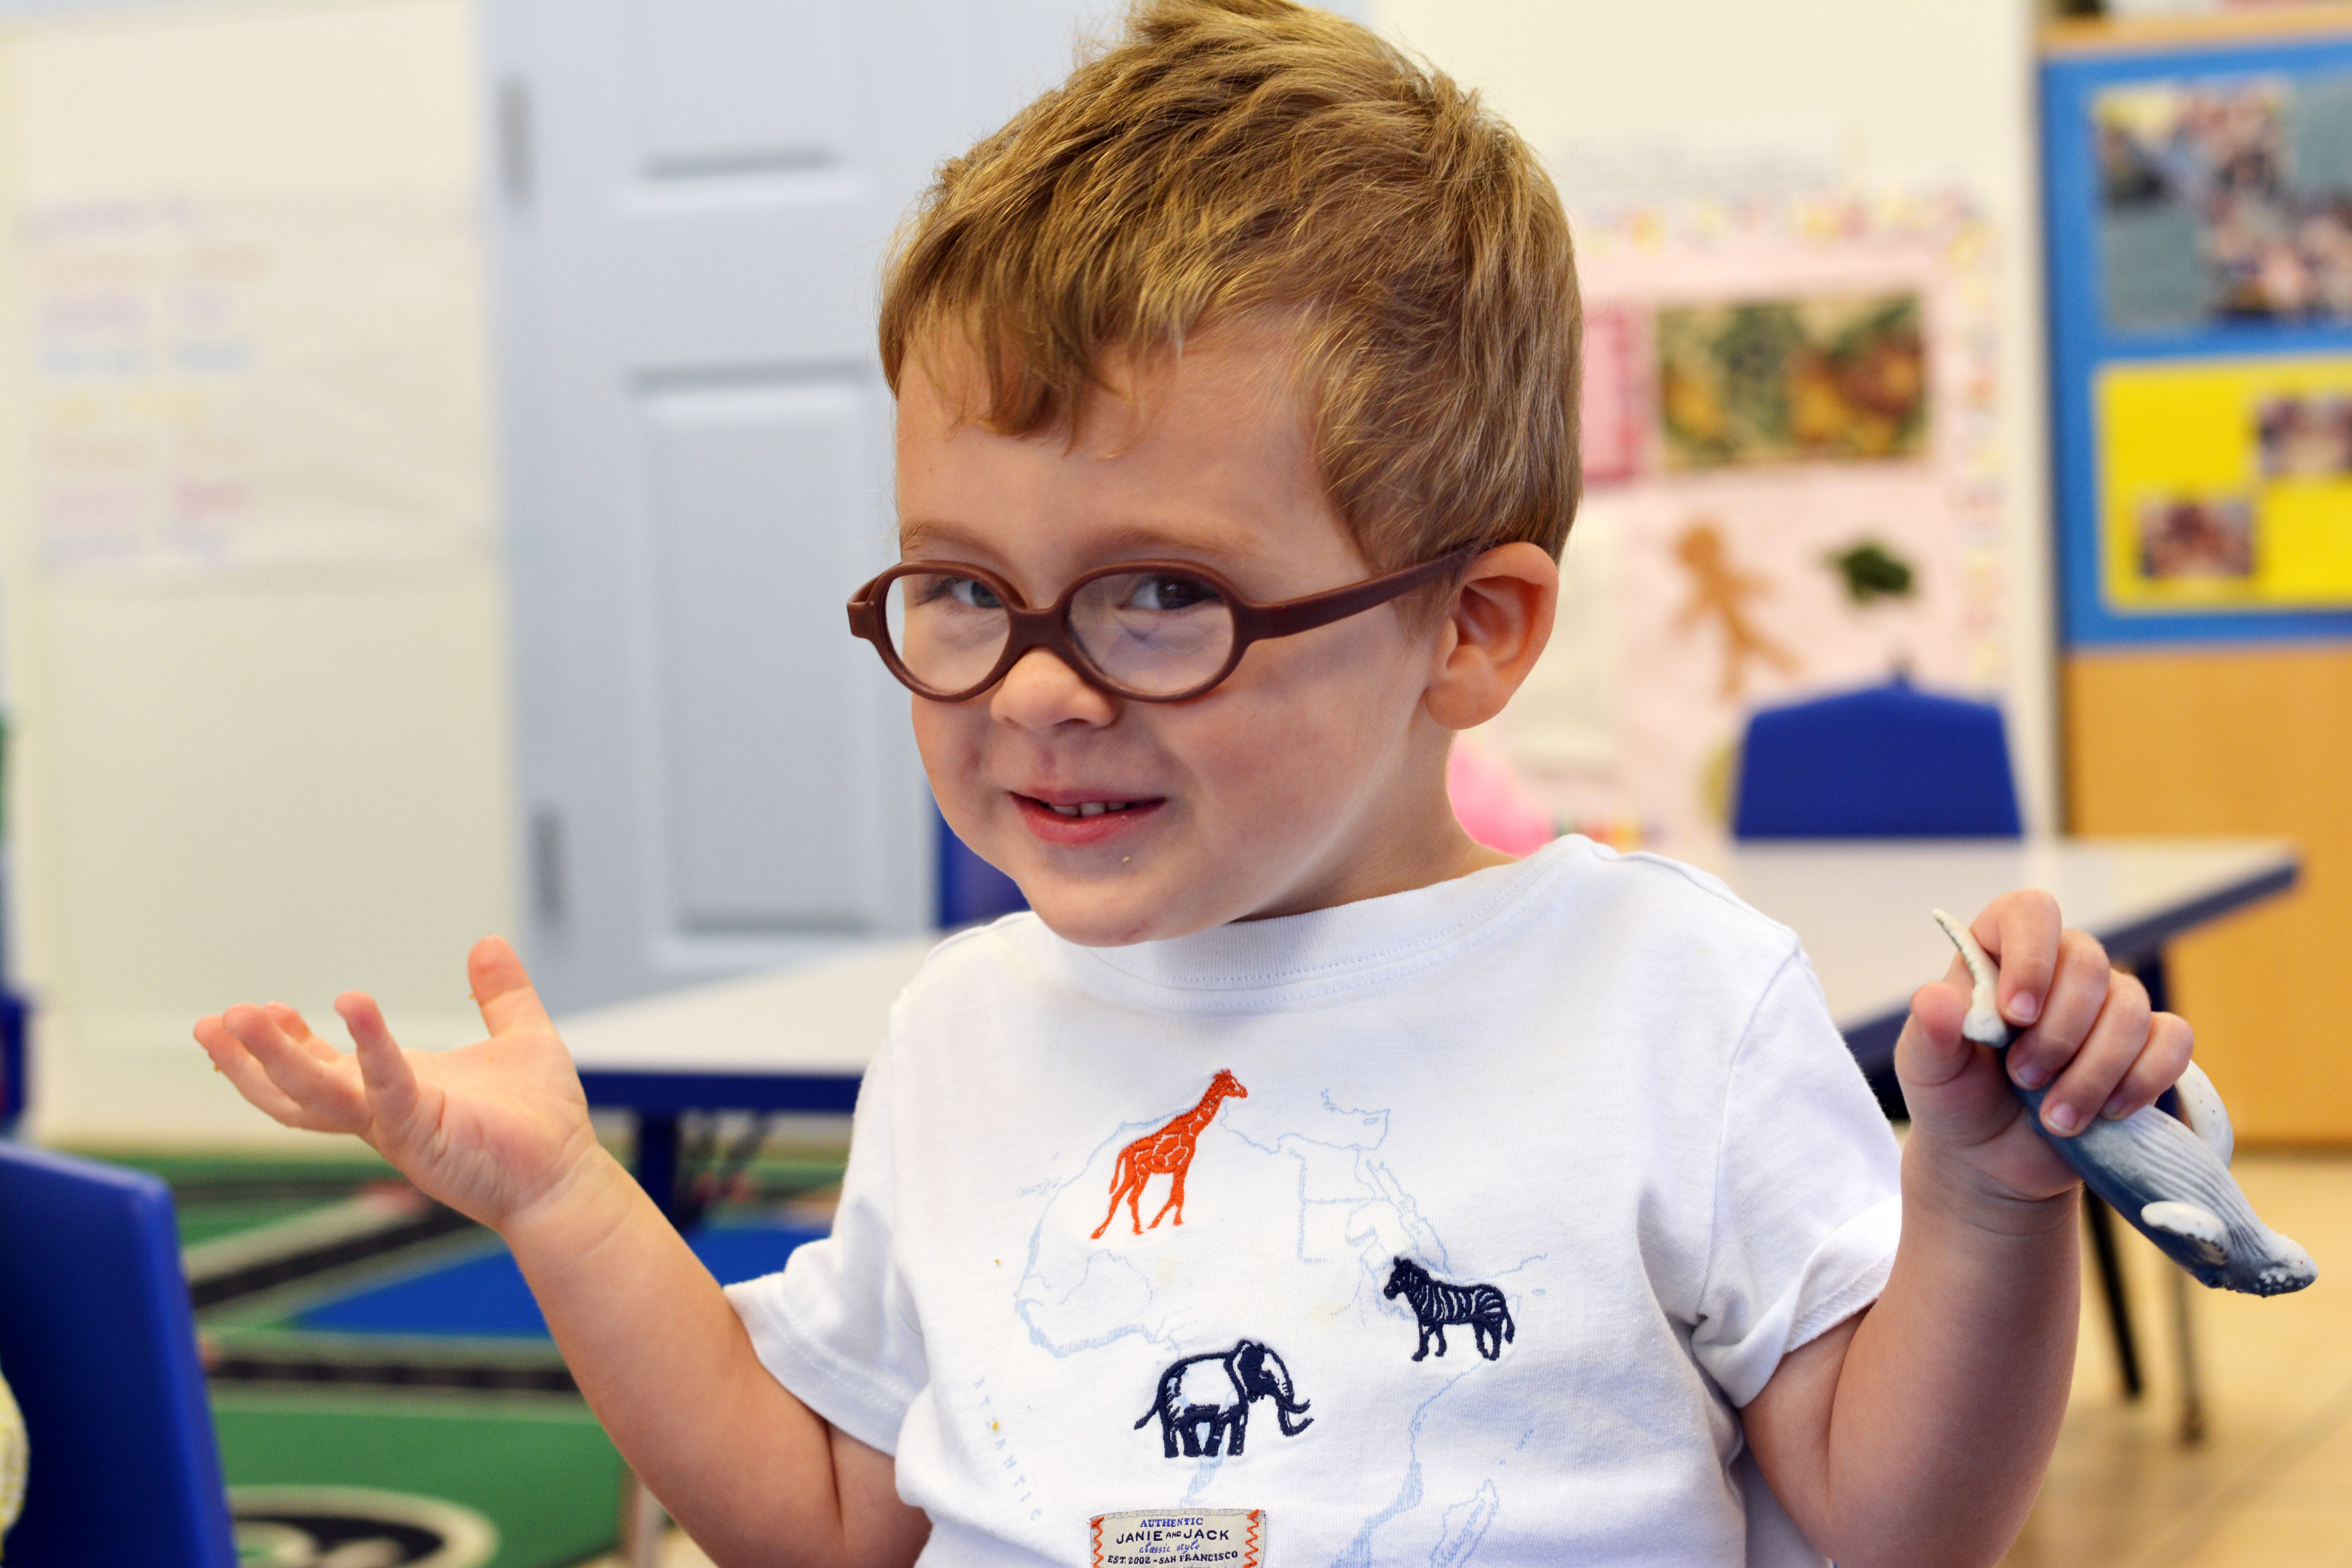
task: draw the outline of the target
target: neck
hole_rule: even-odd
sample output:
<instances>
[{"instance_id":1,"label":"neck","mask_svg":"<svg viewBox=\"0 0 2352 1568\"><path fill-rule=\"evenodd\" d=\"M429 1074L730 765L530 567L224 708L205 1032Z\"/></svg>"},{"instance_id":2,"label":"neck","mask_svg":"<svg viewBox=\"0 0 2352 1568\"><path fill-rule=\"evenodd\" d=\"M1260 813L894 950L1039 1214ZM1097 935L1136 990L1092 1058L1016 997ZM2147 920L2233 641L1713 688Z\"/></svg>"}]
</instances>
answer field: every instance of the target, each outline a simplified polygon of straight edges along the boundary
<instances>
[{"instance_id":1,"label":"neck","mask_svg":"<svg viewBox=\"0 0 2352 1568\"><path fill-rule=\"evenodd\" d=\"M1409 784L1354 819L1337 848L1343 858L1325 879L1242 918L1252 920L1279 917L1415 889L1513 861L1514 858L1477 843L1464 830L1454 813L1445 789L1445 764L1453 732L1437 731L1433 742L1423 736Z\"/></svg>"}]
</instances>

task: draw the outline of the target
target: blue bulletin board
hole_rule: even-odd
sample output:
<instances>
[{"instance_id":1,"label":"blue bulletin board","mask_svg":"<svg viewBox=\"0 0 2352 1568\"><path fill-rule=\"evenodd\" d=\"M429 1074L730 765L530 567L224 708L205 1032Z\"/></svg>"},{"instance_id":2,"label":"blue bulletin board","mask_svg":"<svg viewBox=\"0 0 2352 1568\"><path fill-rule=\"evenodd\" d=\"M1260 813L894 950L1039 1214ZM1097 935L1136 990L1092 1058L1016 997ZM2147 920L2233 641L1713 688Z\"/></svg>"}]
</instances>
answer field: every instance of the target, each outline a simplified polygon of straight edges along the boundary
<instances>
[{"instance_id":1,"label":"blue bulletin board","mask_svg":"<svg viewBox=\"0 0 2352 1568\"><path fill-rule=\"evenodd\" d=\"M2068 54L2045 60L2042 86L2063 637L2070 647L2352 638L2352 36L2341 33L2246 43Z\"/></svg>"}]
</instances>

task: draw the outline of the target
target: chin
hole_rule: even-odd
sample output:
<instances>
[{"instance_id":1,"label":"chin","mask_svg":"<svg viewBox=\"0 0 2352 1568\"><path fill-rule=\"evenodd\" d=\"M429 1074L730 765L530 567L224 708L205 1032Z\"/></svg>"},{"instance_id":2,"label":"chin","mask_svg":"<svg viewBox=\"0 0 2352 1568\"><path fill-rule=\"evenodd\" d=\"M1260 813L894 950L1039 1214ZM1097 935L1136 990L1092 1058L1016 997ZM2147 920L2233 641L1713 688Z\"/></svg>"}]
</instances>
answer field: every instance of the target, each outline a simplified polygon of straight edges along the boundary
<instances>
[{"instance_id":1,"label":"chin","mask_svg":"<svg viewBox=\"0 0 2352 1568\"><path fill-rule=\"evenodd\" d=\"M1091 947L1123 946L1169 934L1159 929L1148 914L1130 909L1106 909L1092 900L1055 898L1032 899L1031 907L1044 923L1058 936L1076 945Z\"/></svg>"},{"instance_id":2,"label":"chin","mask_svg":"<svg viewBox=\"0 0 2352 1568\"><path fill-rule=\"evenodd\" d=\"M1053 932L1074 944L1091 947L1116 947L1185 934L1222 922L1211 918L1189 918L1194 911L1171 911L1172 900L1138 889L1024 889L1033 910Z\"/></svg>"}]
</instances>

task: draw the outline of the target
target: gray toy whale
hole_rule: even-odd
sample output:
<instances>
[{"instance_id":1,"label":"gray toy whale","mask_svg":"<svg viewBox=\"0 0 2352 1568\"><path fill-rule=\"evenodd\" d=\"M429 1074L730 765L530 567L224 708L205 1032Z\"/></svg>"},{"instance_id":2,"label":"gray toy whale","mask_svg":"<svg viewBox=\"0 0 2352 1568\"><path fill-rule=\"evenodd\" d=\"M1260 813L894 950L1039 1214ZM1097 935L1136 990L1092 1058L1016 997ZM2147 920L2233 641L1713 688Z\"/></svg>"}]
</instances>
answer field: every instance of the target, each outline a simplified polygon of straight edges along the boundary
<instances>
[{"instance_id":1,"label":"gray toy whale","mask_svg":"<svg viewBox=\"0 0 2352 1568\"><path fill-rule=\"evenodd\" d=\"M2190 1063L2176 1087L2183 1115L2180 1120L2151 1106L2120 1121L2096 1117L2076 1136L2051 1134L2038 1115L2046 1091L2011 1086L2033 1113L2034 1126L2086 1185L2198 1280L2208 1286L2265 1296L2298 1291L2316 1279L2315 1263L2303 1247L2264 1226L2228 1170L2234 1137L2222 1102L2201 1069ZM1996 1008L1997 969L1972 934L1947 913L1937 910L1935 918L1959 950L1972 976L1972 994L1961 1032L1966 1038L2001 1051L2010 1044L2012 1034Z\"/></svg>"}]
</instances>

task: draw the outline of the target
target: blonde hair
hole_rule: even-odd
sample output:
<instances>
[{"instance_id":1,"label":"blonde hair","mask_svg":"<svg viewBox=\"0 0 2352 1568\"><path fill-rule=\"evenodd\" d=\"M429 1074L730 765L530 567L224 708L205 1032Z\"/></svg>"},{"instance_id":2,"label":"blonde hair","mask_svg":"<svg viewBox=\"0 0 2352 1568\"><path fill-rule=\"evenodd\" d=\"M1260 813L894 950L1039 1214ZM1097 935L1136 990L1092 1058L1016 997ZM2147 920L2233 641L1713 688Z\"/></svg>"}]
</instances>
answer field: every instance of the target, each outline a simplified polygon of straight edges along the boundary
<instances>
[{"instance_id":1,"label":"blonde hair","mask_svg":"<svg viewBox=\"0 0 2352 1568\"><path fill-rule=\"evenodd\" d=\"M1076 423L1090 393L1111 390L1105 362L1172 354L1210 324L1261 316L1286 331L1323 478L1366 560L1382 571L1472 543L1535 542L1558 558L1574 515L1580 487L1577 393L1580 315L1569 230L1555 190L1526 143L1469 93L1347 20L1284 0L1141 0L1118 40L963 155L947 162L898 238L887 270L879 324L883 365L895 393L910 357L956 334L977 354L986 427L1015 436Z\"/></svg>"}]
</instances>

